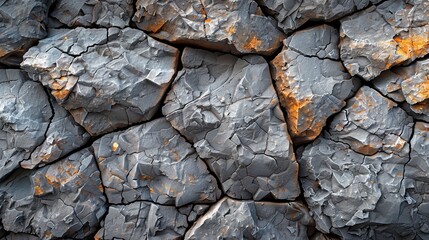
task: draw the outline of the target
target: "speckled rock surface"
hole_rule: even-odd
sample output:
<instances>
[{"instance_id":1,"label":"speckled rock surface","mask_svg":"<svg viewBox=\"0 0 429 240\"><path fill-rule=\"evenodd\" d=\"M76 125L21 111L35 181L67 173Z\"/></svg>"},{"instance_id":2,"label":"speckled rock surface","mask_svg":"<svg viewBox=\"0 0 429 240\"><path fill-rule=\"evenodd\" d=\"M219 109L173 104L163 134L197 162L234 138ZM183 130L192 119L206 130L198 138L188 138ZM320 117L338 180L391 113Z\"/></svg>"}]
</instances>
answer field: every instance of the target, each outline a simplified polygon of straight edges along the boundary
<instances>
[{"instance_id":1,"label":"speckled rock surface","mask_svg":"<svg viewBox=\"0 0 429 240\"><path fill-rule=\"evenodd\" d=\"M100 221L106 210L105 199L99 173L92 153L86 149L49 166L36 170L15 174L0 184L0 195L2 206L0 213L0 218L5 230L16 233L26 233L36 235L39 239L68 238L74 238L81 239L90 236L96 232Z\"/></svg>"},{"instance_id":2,"label":"speckled rock surface","mask_svg":"<svg viewBox=\"0 0 429 240\"><path fill-rule=\"evenodd\" d=\"M250 53L257 53L267 55L274 53L277 49L281 47L281 42L284 38L284 34L276 28L275 23L269 18L264 15L255 1L251 0L237 0L233 1L213 0L191 0L187 1L179 0L169 0L165 1L149 0L137 0L136 5L137 10L133 18L133 20L139 28L148 32L154 37L175 43L196 45L200 47L241 54Z\"/></svg>"},{"instance_id":3,"label":"speckled rock surface","mask_svg":"<svg viewBox=\"0 0 429 240\"><path fill-rule=\"evenodd\" d=\"M106 188L106 194L110 203L128 203L138 200L146 200L162 204L181 206L191 203L209 203L214 202L219 198L221 193L218 188L216 179L210 175L205 164L197 155L192 147L165 119L161 118L129 129L124 132L105 135L93 144L94 151L102 174L103 183Z\"/></svg>"},{"instance_id":4,"label":"speckled rock surface","mask_svg":"<svg viewBox=\"0 0 429 240\"><path fill-rule=\"evenodd\" d=\"M49 89L60 105L65 107L79 124L83 126L91 135L99 135L133 123L144 121L150 119L158 109L160 102L174 75L178 57L178 50L151 38L139 30L128 28L122 30L117 28L101 29L93 29L77 28L72 30L63 30L53 31L52 35L41 41L38 46L32 48L26 53L24 61L21 65L30 75L33 79L41 81Z\"/></svg>"},{"instance_id":5,"label":"speckled rock surface","mask_svg":"<svg viewBox=\"0 0 429 240\"><path fill-rule=\"evenodd\" d=\"M259 200L268 195L274 196L274 198L292 200L300 194L297 178L298 168L287 131L287 126L283 117L274 88L272 84L268 65L263 58L256 56L250 56L239 58L227 54L213 53L201 50L186 48L182 56L183 70L179 72L167 97L163 112L172 125L177 130L193 143L199 156L206 161L221 182L222 187L226 194L234 198Z\"/></svg>"},{"instance_id":6,"label":"speckled rock surface","mask_svg":"<svg viewBox=\"0 0 429 240\"><path fill-rule=\"evenodd\" d=\"M379 5L345 18L341 20L340 34L342 39L340 44L341 46L341 58L350 74L359 76L367 80L371 80L381 74L381 72L401 63L408 62L424 56L429 53L429 2L420 0L388 0Z\"/></svg>"},{"instance_id":7,"label":"speckled rock surface","mask_svg":"<svg viewBox=\"0 0 429 240\"><path fill-rule=\"evenodd\" d=\"M359 85L357 81L353 81L339 60L339 51L337 46L339 42L339 36L337 30L327 25L319 26L296 32L285 40L283 50L271 63L271 70L273 78L275 79L277 91L282 105L285 109L287 114L286 117L290 133L294 143L304 143L315 139L320 133L325 125L327 118L339 111L345 106L345 99L351 96Z\"/></svg>"}]
</instances>

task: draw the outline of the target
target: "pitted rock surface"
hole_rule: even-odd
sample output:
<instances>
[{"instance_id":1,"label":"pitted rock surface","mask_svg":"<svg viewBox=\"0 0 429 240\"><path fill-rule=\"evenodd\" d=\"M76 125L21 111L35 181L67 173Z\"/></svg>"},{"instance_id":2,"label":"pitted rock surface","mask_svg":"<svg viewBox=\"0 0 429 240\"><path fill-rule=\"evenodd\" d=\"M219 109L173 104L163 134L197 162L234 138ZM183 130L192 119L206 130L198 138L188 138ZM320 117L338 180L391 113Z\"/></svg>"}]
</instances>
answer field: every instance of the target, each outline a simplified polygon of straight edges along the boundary
<instances>
[{"instance_id":1,"label":"pitted rock surface","mask_svg":"<svg viewBox=\"0 0 429 240\"><path fill-rule=\"evenodd\" d=\"M188 0L190 1L176 0L159 1L155 0L138 0L136 4L137 10L133 18L133 20L139 28L149 33L156 38L163 39L173 43L197 45L201 47L239 54L254 53L269 55L281 47L281 42L284 38L284 34L277 28L275 23L268 17L264 15L256 2L252 0L237 0L233 1L215 0Z\"/></svg>"},{"instance_id":2,"label":"pitted rock surface","mask_svg":"<svg viewBox=\"0 0 429 240\"><path fill-rule=\"evenodd\" d=\"M158 109L160 102L174 75L178 59L178 50L155 40L139 30L129 28L123 29L114 28L104 29L93 29L78 28L71 30L57 30L26 53L25 59L21 65L30 75L34 80L38 80L48 87L58 103L69 111L77 123L81 125L92 135L99 135L135 123L148 120L155 114Z\"/></svg>"},{"instance_id":3,"label":"pitted rock surface","mask_svg":"<svg viewBox=\"0 0 429 240\"><path fill-rule=\"evenodd\" d=\"M277 91L282 105L285 109L287 114L286 117L290 133L294 143L304 143L315 139L320 133L325 125L327 118L339 111L345 106L345 99L351 96L359 85L357 81L353 81L339 60L339 52L338 48L339 38L338 31L327 25L319 26L296 32L285 40L283 50L271 63L272 71L272 75L276 82Z\"/></svg>"},{"instance_id":4,"label":"pitted rock surface","mask_svg":"<svg viewBox=\"0 0 429 240\"><path fill-rule=\"evenodd\" d=\"M199 156L206 161L221 182L224 192L229 196L240 199L252 199L259 200L269 195L277 199L293 200L300 194L297 178L298 169L284 118L279 105L278 99L272 84L268 65L263 58L256 56L247 56L243 58L238 58L228 54L214 53L196 49L186 48L183 53L182 58L184 69L178 73L171 90L167 97L163 112L172 125L189 140L193 142Z\"/></svg>"},{"instance_id":5,"label":"pitted rock surface","mask_svg":"<svg viewBox=\"0 0 429 240\"><path fill-rule=\"evenodd\" d=\"M350 74L359 76L367 80L371 80L378 76L381 72L399 64L409 62L422 57L429 53L429 2L420 0L388 0L375 7L372 7L348 17L341 19L341 58Z\"/></svg>"},{"instance_id":6,"label":"pitted rock surface","mask_svg":"<svg viewBox=\"0 0 429 240\"><path fill-rule=\"evenodd\" d=\"M19 70L11 69L0 69L0 180L19 167L20 162L29 159L33 151L44 142L49 125L53 114L48 97L43 88L39 83L29 80L25 73Z\"/></svg>"},{"instance_id":7,"label":"pitted rock surface","mask_svg":"<svg viewBox=\"0 0 429 240\"><path fill-rule=\"evenodd\" d=\"M282 203L259 202L249 201L238 201L225 197L215 204L209 211L196 221L196 222L186 234L185 239L213 239L217 238L230 239L308 239L306 231L308 225L312 225L313 221L308 212L305 206L298 202Z\"/></svg>"},{"instance_id":8,"label":"pitted rock surface","mask_svg":"<svg viewBox=\"0 0 429 240\"><path fill-rule=\"evenodd\" d=\"M35 235L40 239L71 238L80 239L89 237L97 231L101 219L106 211L105 200L99 172L93 155L89 150L85 149L55 163L37 170L23 172L15 174L0 184L0 195L2 206L0 213L0 218L5 230L16 233L26 233Z\"/></svg>"},{"instance_id":9,"label":"pitted rock surface","mask_svg":"<svg viewBox=\"0 0 429 240\"><path fill-rule=\"evenodd\" d=\"M124 132L107 134L93 144L94 151L100 168L109 203L128 203L138 200L146 200L162 204L181 206L191 203L207 203L214 202L219 198L221 193L218 188L216 179L209 173L205 164L197 155L192 147L165 119L161 118L129 129Z\"/></svg>"}]
</instances>

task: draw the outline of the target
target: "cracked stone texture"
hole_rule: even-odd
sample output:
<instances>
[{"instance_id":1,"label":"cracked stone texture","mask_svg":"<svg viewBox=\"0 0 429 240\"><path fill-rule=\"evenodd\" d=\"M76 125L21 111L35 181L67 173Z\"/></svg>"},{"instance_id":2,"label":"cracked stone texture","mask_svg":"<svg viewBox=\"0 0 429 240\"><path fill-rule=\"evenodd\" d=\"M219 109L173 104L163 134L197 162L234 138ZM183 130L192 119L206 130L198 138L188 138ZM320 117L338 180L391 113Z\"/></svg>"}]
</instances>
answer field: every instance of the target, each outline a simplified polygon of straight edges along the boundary
<instances>
[{"instance_id":1,"label":"cracked stone texture","mask_svg":"<svg viewBox=\"0 0 429 240\"><path fill-rule=\"evenodd\" d=\"M341 19L340 37L341 35L340 48L341 58L350 74L359 76L369 81L380 75L381 72L401 63L406 63L422 57L429 53L429 2L422 0L390 0L382 3L376 7L372 7L366 10L345 18Z\"/></svg>"},{"instance_id":2,"label":"cracked stone texture","mask_svg":"<svg viewBox=\"0 0 429 240\"><path fill-rule=\"evenodd\" d=\"M51 99L54 115L45 134L44 142L33 151L30 159L22 161L20 165L22 168L31 169L35 168L37 166L43 166L57 160L84 145L89 140L90 136L81 126L76 123L71 115L63 108L57 104L55 100Z\"/></svg>"},{"instance_id":3,"label":"cracked stone texture","mask_svg":"<svg viewBox=\"0 0 429 240\"><path fill-rule=\"evenodd\" d=\"M53 0L1 0L0 5L0 63L3 64L15 66L19 64L22 60L22 55L40 39L44 38L47 34L46 27L48 11Z\"/></svg>"},{"instance_id":4,"label":"cracked stone texture","mask_svg":"<svg viewBox=\"0 0 429 240\"><path fill-rule=\"evenodd\" d=\"M338 47L339 39L338 31L332 27L326 25L322 25L296 32L285 40L283 50L271 63L271 71L276 83L277 92L279 96L281 105L286 109L286 117L290 133L294 143L297 144L308 142L315 139L321 132L326 123L327 118L340 111L346 104L344 100L352 95L359 86L357 79L352 80L351 76L346 71L339 59L339 51Z\"/></svg>"},{"instance_id":5,"label":"cracked stone texture","mask_svg":"<svg viewBox=\"0 0 429 240\"><path fill-rule=\"evenodd\" d=\"M266 55L271 55L281 46L281 42L284 38L284 34L276 28L276 23L270 18L265 16L260 9L255 1L251 0L237 0L233 1L215 0L169 0L165 1L149 0L137 0L136 6L137 10L132 20L136 23L137 27L148 32L153 36L157 38L166 40L173 43L196 45L205 48L237 54L256 53Z\"/></svg>"},{"instance_id":6,"label":"cracked stone texture","mask_svg":"<svg viewBox=\"0 0 429 240\"><path fill-rule=\"evenodd\" d=\"M214 204L208 212L198 219L186 234L185 239L280 239L308 239L307 232L307 226L313 225L313 221L304 205L298 202L282 203L261 202L247 201L238 201L226 197Z\"/></svg>"},{"instance_id":7,"label":"cracked stone texture","mask_svg":"<svg viewBox=\"0 0 429 240\"><path fill-rule=\"evenodd\" d=\"M75 0L71 1L67 0L57 0L50 14L52 18L56 19L60 25L63 24L69 27L91 27L95 26L108 27L116 27L123 28L129 25L130 20L133 13L133 0Z\"/></svg>"},{"instance_id":8,"label":"cracked stone texture","mask_svg":"<svg viewBox=\"0 0 429 240\"><path fill-rule=\"evenodd\" d=\"M406 217L400 215L406 204L407 198L404 192L404 167L410 160L410 148L409 141L412 134L413 120L396 104L369 87L364 86L357 92L356 96L349 100L345 109L335 116L328 130L311 144L305 148L299 161L301 182L304 190L304 196L315 219L317 228L325 233L332 232L343 235L344 239L402 239L406 238L389 238L390 234L399 229L405 235L408 222Z\"/></svg>"},{"instance_id":9,"label":"cracked stone texture","mask_svg":"<svg viewBox=\"0 0 429 240\"><path fill-rule=\"evenodd\" d=\"M375 4L380 2L383 0L359 0L355 1L343 0L328 0L324 1L302 0L255 0L277 20L279 27L287 33L291 32L308 22L317 21L324 21L329 22L335 20L366 7L370 4Z\"/></svg>"},{"instance_id":10,"label":"cracked stone texture","mask_svg":"<svg viewBox=\"0 0 429 240\"><path fill-rule=\"evenodd\" d=\"M93 146L96 158L98 162L109 203L128 203L138 200L147 200L162 204L181 206L191 203L207 203L214 202L220 198L221 192L218 187L216 179L209 173L205 164L197 155L192 147L170 124L164 117L129 129L123 132L109 134L94 142Z\"/></svg>"},{"instance_id":11,"label":"cracked stone texture","mask_svg":"<svg viewBox=\"0 0 429 240\"><path fill-rule=\"evenodd\" d=\"M180 239L184 237L185 232L192 221L189 221L189 215L193 213L200 215L204 213L207 207L202 208L198 205L186 207L191 210L185 213L181 211L183 208L178 209L172 206L165 206L143 201L139 201L125 205L118 205L110 206L108 213L104 221L104 225L98 232L95 239L125 239L129 240L150 239Z\"/></svg>"},{"instance_id":12,"label":"cracked stone texture","mask_svg":"<svg viewBox=\"0 0 429 240\"><path fill-rule=\"evenodd\" d=\"M280 108L277 96L272 84L268 64L261 56L248 56L240 58L227 54L215 53L197 49L185 48L182 55L183 70L179 72L166 99L163 112L167 120L171 122L172 126L193 143L199 156L206 161L221 183L224 191L228 196L239 199L251 199L260 200L267 196L272 196L277 199L294 200L300 193L297 177L298 168L284 118Z\"/></svg>"},{"instance_id":13,"label":"cracked stone texture","mask_svg":"<svg viewBox=\"0 0 429 240\"><path fill-rule=\"evenodd\" d=\"M36 235L39 239L70 238L80 239L91 236L98 230L99 222L106 211L105 199L98 169L93 155L87 148L58 162L40 169L16 173L0 184L0 198L2 203L0 218L5 230L16 233L24 233Z\"/></svg>"},{"instance_id":14,"label":"cracked stone texture","mask_svg":"<svg viewBox=\"0 0 429 240\"><path fill-rule=\"evenodd\" d=\"M25 73L19 70L11 69L0 69L0 180L19 167L20 162L24 160L29 159L33 151L44 142L46 133L53 113L47 96L41 84L29 80Z\"/></svg>"},{"instance_id":15,"label":"cracked stone texture","mask_svg":"<svg viewBox=\"0 0 429 240\"><path fill-rule=\"evenodd\" d=\"M69 111L77 123L83 126L87 132L94 136L113 131L131 124L151 119L158 109L164 94L171 82L175 73L179 53L177 49L157 41L139 30L128 28L88 29L79 27L71 30L62 29L53 31L46 39L41 40L37 46L31 48L25 55L21 67L26 70L32 79L41 81L44 86L48 87L58 103Z\"/></svg>"}]
</instances>

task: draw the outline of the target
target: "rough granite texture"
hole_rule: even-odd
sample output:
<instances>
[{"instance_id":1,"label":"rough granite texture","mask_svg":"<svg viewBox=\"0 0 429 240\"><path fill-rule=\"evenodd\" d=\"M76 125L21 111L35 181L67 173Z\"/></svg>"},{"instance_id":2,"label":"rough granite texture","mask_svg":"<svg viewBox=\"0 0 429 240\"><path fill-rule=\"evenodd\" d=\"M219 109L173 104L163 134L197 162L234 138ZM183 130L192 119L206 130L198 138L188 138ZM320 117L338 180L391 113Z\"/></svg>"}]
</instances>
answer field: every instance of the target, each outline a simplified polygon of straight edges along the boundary
<instances>
[{"instance_id":1,"label":"rough granite texture","mask_svg":"<svg viewBox=\"0 0 429 240\"><path fill-rule=\"evenodd\" d=\"M138 200L146 200L162 204L181 206L191 203L207 203L214 202L219 198L221 193L217 185L216 179L209 173L205 164L197 155L192 147L165 119L161 118L129 129L123 132L109 134L104 136L93 144L94 151L98 162L109 203L126 204Z\"/></svg>"},{"instance_id":2,"label":"rough granite texture","mask_svg":"<svg viewBox=\"0 0 429 240\"><path fill-rule=\"evenodd\" d=\"M341 19L341 26L340 30L341 40L340 44L341 48L341 58L345 66L352 76L357 75L369 81L380 75L381 72L399 64L411 61L424 56L429 53L429 2L425 0L389 0L382 3L376 7L372 7L348 17Z\"/></svg>"},{"instance_id":3,"label":"rough granite texture","mask_svg":"<svg viewBox=\"0 0 429 240\"><path fill-rule=\"evenodd\" d=\"M48 18L48 12L53 0L0 0L0 64L16 66L22 61L22 55L33 45L40 39L42 39L47 36L46 26Z\"/></svg>"},{"instance_id":4,"label":"rough granite texture","mask_svg":"<svg viewBox=\"0 0 429 240\"><path fill-rule=\"evenodd\" d=\"M21 64L22 68L26 70L34 80L39 80L42 84L50 89L52 94L60 105L65 107L79 124L83 126L90 135L99 135L131 124L148 120L155 114L158 109L160 102L174 75L178 59L178 50L155 40L139 30L128 28L88 29L80 27L72 30L57 30L26 53Z\"/></svg>"},{"instance_id":5,"label":"rough granite texture","mask_svg":"<svg viewBox=\"0 0 429 240\"><path fill-rule=\"evenodd\" d=\"M173 43L186 44L190 44L219 51L237 53L235 54L257 53L265 55L269 55L273 53L281 46L281 42L284 38L284 34L276 28L276 24L270 18L265 16L255 1L251 0L236 0L232 1L218 0L168 0L164 1L152 0L137 0L136 5L137 10L132 20L136 23L137 27L145 31L150 33L153 37L166 40Z\"/></svg>"},{"instance_id":6,"label":"rough granite texture","mask_svg":"<svg viewBox=\"0 0 429 240\"><path fill-rule=\"evenodd\" d=\"M338 31L332 27L325 25L319 26L299 31L284 40L284 46L283 50L271 63L271 71L276 83L277 92L279 96L282 107L286 109L286 117L290 133L294 143L296 144L308 142L315 139L320 133L325 125L327 118L341 110L345 105L345 99L351 96L359 85L357 81L352 79L339 60L339 52L338 48L339 38Z\"/></svg>"},{"instance_id":7,"label":"rough granite texture","mask_svg":"<svg viewBox=\"0 0 429 240\"><path fill-rule=\"evenodd\" d=\"M300 193L297 177L298 169L287 128L271 79L268 65L262 57L256 56L247 56L243 58L238 58L227 54L213 53L186 47L182 55L183 70L179 72L167 97L163 112L166 117L177 130L193 143L199 156L206 161L221 183L223 189L228 196L239 199L252 199L259 200L270 195L277 199L294 200Z\"/></svg>"}]
</instances>

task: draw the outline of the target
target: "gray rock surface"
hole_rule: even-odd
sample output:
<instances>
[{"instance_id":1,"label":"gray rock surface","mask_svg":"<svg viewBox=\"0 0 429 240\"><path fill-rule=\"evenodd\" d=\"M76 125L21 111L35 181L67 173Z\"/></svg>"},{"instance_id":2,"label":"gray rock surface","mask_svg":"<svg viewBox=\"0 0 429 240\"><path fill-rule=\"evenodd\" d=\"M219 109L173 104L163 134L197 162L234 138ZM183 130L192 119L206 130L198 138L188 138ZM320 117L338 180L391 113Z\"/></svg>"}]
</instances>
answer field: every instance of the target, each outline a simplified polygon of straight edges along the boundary
<instances>
[{"instance_id":1,"label":"gray rock surface","mask_svg":"<svg viewBox=\"0 0 429 240\"><path fill-rule=\"evenodd\" d=\"M67 158L38 170L18 172L0 184L0 198L2 203L0 213L0 218L5 230L16 233L26 233L36 235L39 239L70 238L80 239L89 237L97 231L100 221L106 210L105 199L99 173L94 157L90 151L86 149L71 155Z\"/></svg>"},{"instance_id":2,"label":"gray rock surface","mask_svg":"<svg viewBox=\"0 0 429 240\"><path fill-rule=\"evenodd\" d=\"M424 56L429 53L429 2L418 0L390 0L382 3L376 7L372 7L366 10L342 19L341 22L340 34L342 39L340 43L341 49L341 58L350 74L359 76L367 80L371 80L381 74L381 72L399 64L411 61Z\"/></svg>"},{"instance_id":3,"label":"gray rock surface","mask_svg":"<svg viewBox=\"0 0 429 240\"><path fill-rule=\"evenodd\" d=\"M238 201L225 197L211 207L209 211L201 217L195 223L186 234L185 239L280 239L308 239L306 230L308 226L313 224L313 221L304 205L298 202L282 203L259 202L249 201Z\"/></svg>"},{"instance_id":4,"label":"gray rock surface","mask_svg":"<svg viewBox=\"0 0 429 240\"><path fill-rule=\"evenodd\" d=\"M369 87L364 86L357 92L356 96L349 100L345 109L335 116L327 132L310 145L306 147L300 158L300 176L304 192L304 196L315 219L317 228L326 233L331 231L338 234L343 235L344 239L370 239L387 237L397 229L406 229L407 220L401 216L407 201L407 197L404 192L404 177L405 167L410 159L410 147L409 142L412 134L413 120L396 104ZM402 234L408 234L405 230Z\"/></svg>"},{"instance_id":5,"label":"gray rock surface","mask_svg":"<svg viewBox=\"0 0 429 240\"><path fill-rule=\"evenodd\" d=\"M133 0L75 0L71 1L67 0L56 0L55 4L49 15L57 20L61 24L63 24L69 27L79 27L77 26L88 27L98 26L105 27L116 27L123 28L129 25L130 20L133 13Z\"/></svg>"},{"instance_id":6,"label":"gray rock surface","mask_svg":"<svg viewBox=\"0 0 429 240\"><path fill-rule=\"evenodd\" d=\"M292 139L295 144L304 143L315 139L320 133L325 125L327 118L339 111L345 106L345 99L351 96L359 85L357 79L353 81L339 60L339 51L338 47L339 39L338 31L332 27L325 24L296 32L285 40L283 50L271 63L271 71L276 83L277 92L279 96L281 105L285 108L287 114L286 117L289 129Z\"/></svg>"},{"instance_id":7,"label":"gray rock surface","mask_svg":"<svg viewBox=\"0 0 429 240\"><path fill-rule=\"evenodd\" d=\"M358 0L354 1L344 0L327 0L323 1L303 0L256 0L260 5L267 9L267 10L278 22L278 26L287 33L291 32L309 21L332 21L364 8L370 4L375 4L383 0Z\"/></svg>"},{"instance_id":8,"label":"gray rock surface","mask_svg":"<svg viewBox=\"0 0 429 240\"><path fill-rule=\"evenodd\" d=\"M161 118L129 129L123 132L109 134L94 142L93 146L96 158L98 162L109 203L124 204L139 200L146 200L162 204L181 206L191 203L204 203L215 202L220 196L221 192L218 188L216 179L209 173L205 164L197 155L192 147L165 119Z\"/></svg>"},{"instance_id":9,"label":"gray rock surface","mask_svg":"<svg viewBox=\"0 0 429 240\"><path fill-rule=\"evenodd\" d=\"M188 215L182 212L178 209L172 206L165 206L143 201L139 201L126 205L114 205L109 208L109 212L104 221L104 225L98 232L95 239L104 239L108 240L113 239L125 239L129 240L150 239L157 239L161 240L166 239L182 239L189 224L188 221ZM193 209L198 209L198 207L194 205ZM196 211L200 214L203 212L196 210Z\"/></svg>"},{"instance_id":10,"label":"gray rock surface","mask_svg":"<svg viewBox=\"0 0 429 240\"><path fill-rule=\"evenodd\" d=\"M72 30L63 30L52 31L51 35L29 50L25 55L21 67L27 71L34 80L38 80L48 87L58 103L69 111L77 123L81 125L92 135L99 135L133 123L149 120L157 111L161 100L175 73L179 51L174 48L153 39L140 30L128 28L122 30L117 28L101 29L93 29L77 28Z\"/></svg>"},{"instance_id":11,"label":"gray rock surface","mask_svg":"<svg viewBox=\"0 0 429 240\"><path fill-rule=\"evenodd\" d=\"M0 5L0 63L8 65L19 65L22 59L22 55L34 44L40 39L44 38L47 34L46 29L48 10L53 1L54 0L1 0Z\"/></svg>"},{"instance_id":12,"label":"gray rock surface","mask_svg":"<svg viewBox=\"0 0 429 240\"><path fill-rule=\"evenodd\" d=\"M208 52L203 50L185 48L182 56L183 70L179 72L167 97L163 111L167 119L171 122L172 126L193 143L199 156L207 162L212 171L216 174L222 185L223 190L228 196L239 199L251 199L260 200L267 196L272 196L277 199L294 200L300 193L297 177L298 168L284 118L280 108L277 96L272 83L268 65L262 57L256 56L248 56L241 58L226 54Z\"/></svg>"},{"instance_id":13,"label":"gray rock surface","mask_svg":"<svg viewBox=\"0 0 429 240\"><path fill-rule=\"evenodd\" d=\"M48 97L41 84L29 80L25 73L19 70L11 69L0 69L0 179L19 167L20 162L24 160L29 159L33 151L44 142L46 133L53 113L49 103Z\"/></svg>"},{"instance_id":14,"label":"gray rock surface","mask_svg":"<svg viewBox=\"0 0 429 240\"><path fill-rule=\"evenodd\" d=\"M255 1L251 0L237 0L233 1L215 0L191 0L187 1L179 0L169 0L165 1L149 0L137 0L136 5L137 9L133 19L138 28L150 33L154 37L175 43L196 45L202 47L236 54L255 53L269 55L275 52L281 45L284 35L281 31L277 29L275 22L270 18L264 15Z\"/></svg>"}]
</instances>

